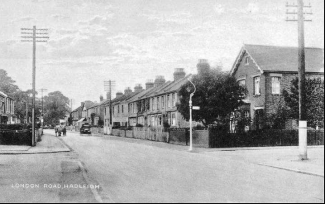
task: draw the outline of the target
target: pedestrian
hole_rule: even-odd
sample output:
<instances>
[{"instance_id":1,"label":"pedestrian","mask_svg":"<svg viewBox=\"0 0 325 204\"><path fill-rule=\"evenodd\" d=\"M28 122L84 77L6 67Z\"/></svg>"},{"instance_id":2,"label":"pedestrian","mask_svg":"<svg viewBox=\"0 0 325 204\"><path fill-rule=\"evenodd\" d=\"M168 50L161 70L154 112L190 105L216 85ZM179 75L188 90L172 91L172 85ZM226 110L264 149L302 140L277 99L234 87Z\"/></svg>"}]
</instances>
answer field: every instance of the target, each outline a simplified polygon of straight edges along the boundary
<instances>
[{"instance_id":1,"label":"pedestrian","mask_svg":"<svg viewBox=\"0 0 325 204\"><path fill-rule=\"evenodd\" d=\"M56 126L54 127L55 133L56 138L57 137L58 131L58 127Z\"/></svg>"}]
</instances>

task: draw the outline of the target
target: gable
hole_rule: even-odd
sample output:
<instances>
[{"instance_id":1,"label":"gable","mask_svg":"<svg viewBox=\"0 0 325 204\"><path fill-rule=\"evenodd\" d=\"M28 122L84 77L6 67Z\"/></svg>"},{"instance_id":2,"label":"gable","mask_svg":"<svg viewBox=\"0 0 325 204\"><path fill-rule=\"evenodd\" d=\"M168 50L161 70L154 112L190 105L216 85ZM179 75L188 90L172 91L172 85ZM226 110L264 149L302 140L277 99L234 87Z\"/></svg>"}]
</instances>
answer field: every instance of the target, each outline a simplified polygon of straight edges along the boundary
<instances>
[{"instance_id":1,"label":"gable","mask_svg":"<svg viewBox=\"0 0 325 204\"><path fill-rule=\"evenodd\" d=\"M248 75L254 75L263 73L263 72L255 61L248 52L244 50L244 52L242 52L240 57L236 63L236 66L233 71L232 75L236 77L237 79L241 78L245 78ZM249 63L246 63L246 59L247 61Z\"/></svg>"}]
</instances>

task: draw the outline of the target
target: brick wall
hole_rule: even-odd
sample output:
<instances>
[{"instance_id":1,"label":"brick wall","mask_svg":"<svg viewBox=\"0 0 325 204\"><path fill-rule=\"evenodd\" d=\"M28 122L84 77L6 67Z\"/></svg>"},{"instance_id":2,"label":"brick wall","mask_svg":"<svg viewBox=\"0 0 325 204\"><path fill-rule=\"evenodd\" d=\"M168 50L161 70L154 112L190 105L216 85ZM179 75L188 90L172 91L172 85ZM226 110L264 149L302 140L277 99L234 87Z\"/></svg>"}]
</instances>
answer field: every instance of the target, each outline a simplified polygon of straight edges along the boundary
<instances>
[{"instance_id":1,"label":"brick wall","mask_svg":"<svg viewBox=\"0 0 325 204\"><path fill-rule=\"evenodd\" d=\"M291 81L297 77L299 75L296 73L279 73L281 78L280 83L280 89L281 87L280 95L276 95L272 94L272 73L266 73L265 76L266 80L265 87L266 93L265 98L266 96L265 104L265 108L266 114L268 114L275 113L279 104L284 104L284 99L282 95L282 91L285 90L290 91L291 83ZM324 75L318 74L310 74L306 73L306 77L308 78L313 77L319 77Z\"/></svg>"}]
</instances>

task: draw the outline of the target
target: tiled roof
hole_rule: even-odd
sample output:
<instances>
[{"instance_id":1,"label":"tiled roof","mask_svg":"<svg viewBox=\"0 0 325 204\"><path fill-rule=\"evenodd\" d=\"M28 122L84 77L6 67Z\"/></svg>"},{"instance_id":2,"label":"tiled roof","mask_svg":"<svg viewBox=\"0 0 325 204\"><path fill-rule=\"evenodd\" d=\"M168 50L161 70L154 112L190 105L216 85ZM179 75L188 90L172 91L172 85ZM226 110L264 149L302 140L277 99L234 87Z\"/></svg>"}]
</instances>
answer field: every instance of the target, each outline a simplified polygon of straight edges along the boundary
<instances>
[{"instance_id":1,"label":"tiled roof","mask_svg":"<svg viewBox=\"0 0 325 204\"><path fill-rule=\"evenodd\" d=\"M242 55L245 51L250 55L257 65L262 71L269 71L284 72L282 71L297 72L298 70L298 48L296 47L267 46L261 45L244 45L241 52L236 61L231 72L236 70L241 60ZM324 49L318 48L305 48L306 72L324 72Z\"/></svg>"}]
</instances>

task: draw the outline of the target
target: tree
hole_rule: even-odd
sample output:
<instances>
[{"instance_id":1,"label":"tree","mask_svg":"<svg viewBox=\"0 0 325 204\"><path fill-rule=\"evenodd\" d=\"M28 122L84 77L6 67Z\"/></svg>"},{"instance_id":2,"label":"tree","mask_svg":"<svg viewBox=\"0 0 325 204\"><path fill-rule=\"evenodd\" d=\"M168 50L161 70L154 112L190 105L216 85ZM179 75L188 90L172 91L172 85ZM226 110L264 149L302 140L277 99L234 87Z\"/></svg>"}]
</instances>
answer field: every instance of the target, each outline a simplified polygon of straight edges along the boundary
<instances>
[{"instance_id":1,"label":"tree","mask_svg":"<svg viewBox=\"0 0 325 204\"><path fill-rule=\"evenodd\" d=\"M56 124L60 121L58 120L65 118L66 114L69 110L69 105L68 107L69 102L69 98L65 97L60 91L56 91L48 94L48 96L44 96L44 122L48 124Z\"/></svg>"},{"instance_id":2,"label":"tree","mask_svg":"<svg viewBox=\"0 0 325 204\"><path fill-rule=\"evenodd\" d=\"M229 114L237 108L243 104L242 99L244 99L246 93L246 89L238 84L235 78L227 73L221 71L221 69L211 69L207 64L207 68L203 71L200 71L198 75L194 75L191 81L193 82L196 87L196 91L192 99L193 103L193 106L200 106L200 110L196 111L193 111L193 120L200 122L202 122L204 126L206 126L220 120L229 120ZM189 99L190 95L194 90L193 85L189 82L182 86L179 92L180 98L180 102L177 106L178 110L183 116L187 120L189 120Z\"/></svg>"},{"instance_id":3,"label":"tree","mask_svg":"<svg viewBox=\"0 0 325 204\"><path fill-rule=\"evenodd\" d=\"M22 91L18 89L17 91L12 94L12 97L15 101L15 115L19 118L25 118L26 120L26 104L27 102L28 113L28 117L32 117L32 90ZM35 106L35 115L36 117L41 115L41 102L36 97Z\"/></svg>"},{"instance_id":4,"label":"tree","mask_svg":"<svg viewBox=\"0 0 325 204\"><path fill-rule=\"evenodd\" d=\"M19 90L18 86L16 84L15 86L15 81L10 77L8 75L6 71L2 69L0 69L0 91L2 91L10 96L13 96L14 93Z\"/></svg>"},{"instance_id":5,"label":"tree","mask_svg":"<svg viewBox=\"0 0 325 204\"><path fill-rule=\"evenodd\" d=\"M319 126L324 127L324 82L321 78L315 79L307 79L305 84L306 92L306 103L305 105L307 109L307 121L309 126L314 127ZM294 78L291 83L290 91L283 90L283 94L285 103L289 108L288 112L288 116L295 119L299 120L299 97L298 78Z\"/></svg>"}]
</instances>

